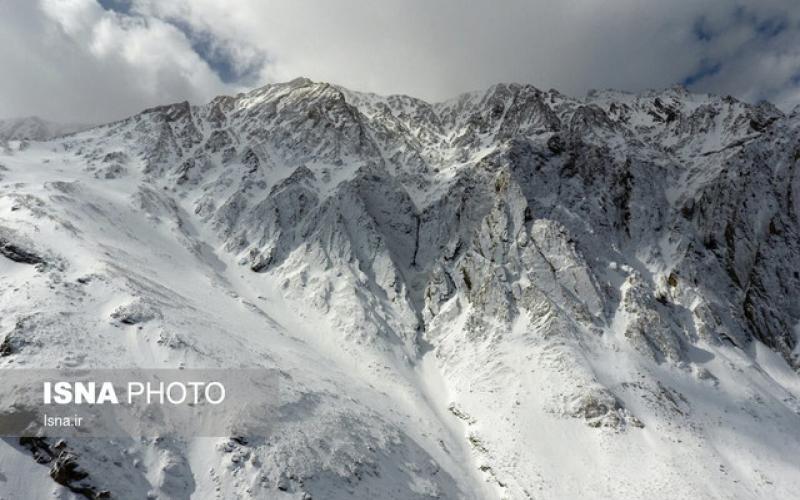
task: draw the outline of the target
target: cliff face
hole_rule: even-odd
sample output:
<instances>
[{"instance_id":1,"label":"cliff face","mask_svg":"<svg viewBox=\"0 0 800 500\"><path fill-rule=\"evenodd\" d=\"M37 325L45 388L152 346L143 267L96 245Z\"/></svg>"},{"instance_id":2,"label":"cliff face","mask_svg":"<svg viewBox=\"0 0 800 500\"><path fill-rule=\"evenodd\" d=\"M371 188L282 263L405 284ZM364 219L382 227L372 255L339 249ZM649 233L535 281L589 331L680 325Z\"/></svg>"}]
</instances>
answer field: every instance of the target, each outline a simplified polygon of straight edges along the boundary
<instances>
[{"instance_id":1,"label":"cliff face","mask_svg":"<svg viewBox=\"0 0 800 500\"><path fill-rule=\"evenodd\" d=\"M183 103L150 109L134 117L50 142L8 142L0 158L3 272L2 366L266 366L281 370L283 418L266 442L75 442L73 452L89 476L76 480L124 498L146 492L171 498L304 498L572 498L580 494L612 498L686 494L754 498L793 495L798 485L798 466L787 459L800 443L798 333L800 298L800 115L678 89L635 95L603 90L579 100L523 85L503 84L435 105L404 96L381 97L301 79L196 106ZM118 454L126 449L123 465L110 470L98 456Z\"/></svg>"}]
</instances>

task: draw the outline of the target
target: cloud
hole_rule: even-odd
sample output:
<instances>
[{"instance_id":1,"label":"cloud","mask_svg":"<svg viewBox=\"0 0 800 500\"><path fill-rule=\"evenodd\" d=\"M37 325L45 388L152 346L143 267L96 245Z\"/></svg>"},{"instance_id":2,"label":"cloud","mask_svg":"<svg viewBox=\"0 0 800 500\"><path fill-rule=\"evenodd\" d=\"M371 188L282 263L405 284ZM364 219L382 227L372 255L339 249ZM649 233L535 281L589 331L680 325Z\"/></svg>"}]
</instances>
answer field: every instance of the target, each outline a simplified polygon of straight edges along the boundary
<instances>
[{"instance_id":1,"label":"cloud","mask_svg":"<svg viewBox=\"0 0 800 500\"><path fill-rule=\"evenodd\" d=\"M152 104L186 99L202 101L212 94L231 90L195 51L183 33L172 25L153 18L137 18L106 11L92 0L46 0L39 3L19 0L12 8L8 2L0 2L0 63L4 74L0 81L0 116L18 116L35 114L62 121L96 122L124 117Z\"/></svg>"},{"instance_id":2,"label":"cloud","mask_svg":"<svg viewBox=\"0 0 800 500\"><path fill-rule=\"evenodd\" d=\"M800 69L800 15L792 0L731 1L727 2L612 0L516 0L467 2L463 0L99 0L14 0L15 8L0 0L0 48L0 64L15 76L0 82L0 115L36 113L59 118L104 119L119 117L153 104L179 100L204 101L219 93L231 93L262 84L303 76L379 93L406 93L435 101L501 81L521 81L579 96L591 88L611 87L634 91L684 82L694 90L731 94L748 100L769 99L786 108L797 104Z\"/></svg>"}]
</instances>

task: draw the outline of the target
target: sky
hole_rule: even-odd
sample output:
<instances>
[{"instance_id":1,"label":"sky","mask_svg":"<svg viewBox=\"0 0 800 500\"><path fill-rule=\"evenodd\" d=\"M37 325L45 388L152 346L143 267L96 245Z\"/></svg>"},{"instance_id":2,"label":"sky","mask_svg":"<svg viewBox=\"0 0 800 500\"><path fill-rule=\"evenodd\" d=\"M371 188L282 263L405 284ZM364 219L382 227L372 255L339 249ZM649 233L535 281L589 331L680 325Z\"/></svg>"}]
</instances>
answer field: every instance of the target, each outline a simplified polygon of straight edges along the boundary
<instances>
[{"instance_id":1,"label":"sky","mask_svg":"<svg viewBox=\"0 0 800 500\"><path fill-rule=\"evenodd\" d=\"M300 76L382 94L401 93L435 101L502 82L521 82L579 97L595 87L634 91L683 84L693 91L731 95L753 103L765 99L788 111L800 103L800 7L795 0L349 0L0 0L0 117L39 116L61 122L99 123L128 116L150 106L185 100L201 104L220 94L231 94Z\"/></svg>"}]
</instances>

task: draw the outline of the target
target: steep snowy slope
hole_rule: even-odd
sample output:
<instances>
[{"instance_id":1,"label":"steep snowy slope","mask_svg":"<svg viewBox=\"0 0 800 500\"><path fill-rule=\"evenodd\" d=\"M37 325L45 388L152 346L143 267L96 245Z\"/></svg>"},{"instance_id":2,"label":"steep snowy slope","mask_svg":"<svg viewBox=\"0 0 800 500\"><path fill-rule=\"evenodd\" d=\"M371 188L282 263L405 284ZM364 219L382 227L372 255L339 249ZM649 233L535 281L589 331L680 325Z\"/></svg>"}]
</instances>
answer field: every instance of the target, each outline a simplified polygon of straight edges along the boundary
<instances>
[{"instance_id":1,"label":"steep snowy slope","mask_svg":"<svg viewBox=\"0 0 800 500\"><path fill-rule=\"evenodd\" d=\"M280 414L271 436L246 440L67 440L67 451L88 477L60 475L57 459L38 466L33 457L54 449L55 438L31 443L8 439L0 446L0 495L18 498L32 481L38 496L98 496L106 490L115 498L577 498L794 498L800 490L800 386L797 338L800 321L800 114L674 89L637 95L602 90L579 100L523 85L500 85L435 105L404 96L381 97L300 79L195 106L183 103L154 108L122 121L45 142L8 141L0 156L1 367L269 367L281 373Z\"/></svg>"}]
</instances>

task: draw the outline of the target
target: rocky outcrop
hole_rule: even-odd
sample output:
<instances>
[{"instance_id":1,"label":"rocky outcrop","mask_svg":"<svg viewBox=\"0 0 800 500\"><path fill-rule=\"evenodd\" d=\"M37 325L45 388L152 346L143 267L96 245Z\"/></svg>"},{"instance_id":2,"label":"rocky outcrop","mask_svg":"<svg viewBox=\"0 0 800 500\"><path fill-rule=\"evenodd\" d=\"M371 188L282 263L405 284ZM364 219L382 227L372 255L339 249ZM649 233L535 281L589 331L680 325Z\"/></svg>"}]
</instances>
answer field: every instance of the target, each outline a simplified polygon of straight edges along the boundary
<instances>
[{"instance_id":1,"label":"rocky outcrop","mask_svg":"<svg viewBox=\"0 0 800 500\"><path fill-rule=\"evenodd\" d=\"M52 444L52 439L40 437L23 437L19 439L19 444L30 452L38 463L50 465L49 475L57 483L64 486L74 493L80 495L89 500L112 499L111 493L107 490L99 490L92 484L89 473L82 469L76 456L69 450L66 442L62 440L57 440Z\"/></svg>"}]
</instances>

